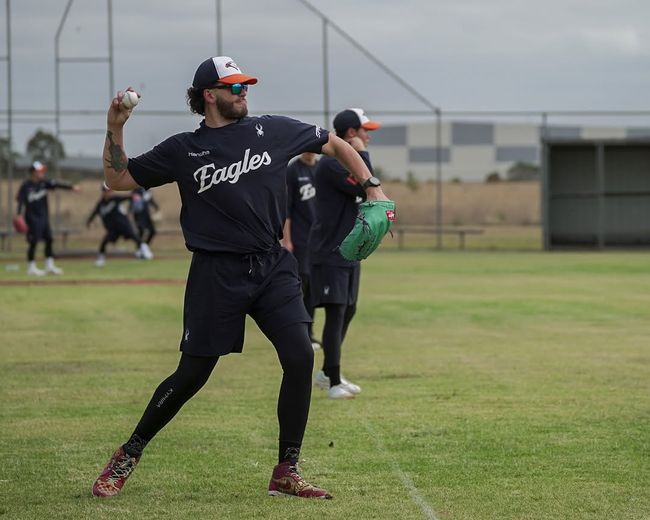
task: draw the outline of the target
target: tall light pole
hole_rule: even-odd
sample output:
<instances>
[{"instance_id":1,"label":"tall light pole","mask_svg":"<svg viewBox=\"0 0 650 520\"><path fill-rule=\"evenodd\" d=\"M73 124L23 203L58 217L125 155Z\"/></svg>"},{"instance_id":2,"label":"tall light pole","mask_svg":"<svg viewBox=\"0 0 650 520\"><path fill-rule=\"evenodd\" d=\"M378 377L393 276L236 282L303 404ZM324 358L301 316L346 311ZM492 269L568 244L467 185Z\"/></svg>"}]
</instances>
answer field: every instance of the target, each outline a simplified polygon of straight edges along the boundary
<instances>
[{"instance_id":1,"label":"tall light pole","mask_svg":"<svg viewBox=\"0 0 650 520\"><path fill-rule=\"evenodd\" d=\"M8 248L11 249L11 225L13 213L13 135L12 89L11 30L11 19L10 0L6 0L6 40L7 54L6 58L7 68L7 122L8 130L7 143L8 147L7 170L7 220L8 242Z\"/></svg>"},{"instance_id":2,"label":"tall light pole","mask_svg":"<svg viewBox=\"0 0 650 520\"><path fill-rule=\"evenodd\" d=\"M215 0L216 18L216 45L217 55L220 56L222 55L222 29L221 18L222 20L221 11L221 0Z\"/></svg>"}]
</instances>

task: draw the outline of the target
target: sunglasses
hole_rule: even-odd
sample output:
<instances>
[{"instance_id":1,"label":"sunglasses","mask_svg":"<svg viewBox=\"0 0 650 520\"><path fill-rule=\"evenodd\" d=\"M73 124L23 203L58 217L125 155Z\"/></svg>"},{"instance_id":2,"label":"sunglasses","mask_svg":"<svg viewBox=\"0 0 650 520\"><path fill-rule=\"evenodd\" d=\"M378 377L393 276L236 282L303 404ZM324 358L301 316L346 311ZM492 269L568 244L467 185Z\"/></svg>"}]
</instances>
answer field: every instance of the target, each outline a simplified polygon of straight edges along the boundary
<instances>
[{"instance_id":1,"label":"sunglasses","mask_svg":"<svg viewBox=\"0 0 650 520\"><path fill-rule=\"evenodd\" d=\"M238 95L242 93L243 90L243 92L247 92L248 88L248 84L234 83L236 84L222 85L216 86L210 88L219 89L230 89L231 93L234 95Z\"/></svg>"}]
</instances>

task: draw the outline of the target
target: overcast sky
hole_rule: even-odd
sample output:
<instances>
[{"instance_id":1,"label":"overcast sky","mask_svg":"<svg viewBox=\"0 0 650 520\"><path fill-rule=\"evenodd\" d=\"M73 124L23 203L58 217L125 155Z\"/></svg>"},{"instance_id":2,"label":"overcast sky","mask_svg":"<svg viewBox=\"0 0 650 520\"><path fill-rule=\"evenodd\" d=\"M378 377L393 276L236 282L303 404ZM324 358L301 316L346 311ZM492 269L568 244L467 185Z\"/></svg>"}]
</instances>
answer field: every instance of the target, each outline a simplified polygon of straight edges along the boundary
<instances>
[{"instance_id":1,"label":"overcast sky","mask_svg":"<svg viewBox=\"0 0 650 520\"><path fill-rule=\"evenodd\" d=\"M647 110L650 90L650 2L644 0L359 0L312 1L314 5L424 97L444 110ZM215 0L113 0L115 89L133 85L144 97L126 132L127 152L133 155L144 151L170 134L194 128L198 120L193 116L154 116L146 113L153 110L185 111L184 93L199 62L217 53ZM323 124L322 21L297 0L222 0L222 53L233 57L244 72L260 77L260 83L248 92L251 114L292 112L296 118ZM54 110L54 38L68 0L11 0L12 72L15 149L24 154L26 140L39 127L53 132L52 115L44 112ZM368 113L391 111L427 111L423 104L333 30L329 31L330 102L333 112L353 105L365 108ZM107 57L107 0L74 0L60 39L61 57ZM106 110L109 99L107 63L61 63L62 109ZM68 155L100 155L103 139L101 132L63 136ZM63 117L63 130L103 129L104 116ZM6 110L6 62L0 62L0 109ZM4 1L1 6L0 54L6 55ZM417 116L386 116L374 119L405 122ZM27 117L20 110L42 110L45 116ZM3 114L1 128L3 135L7 120Z\"/></svg>"}]
</instances>

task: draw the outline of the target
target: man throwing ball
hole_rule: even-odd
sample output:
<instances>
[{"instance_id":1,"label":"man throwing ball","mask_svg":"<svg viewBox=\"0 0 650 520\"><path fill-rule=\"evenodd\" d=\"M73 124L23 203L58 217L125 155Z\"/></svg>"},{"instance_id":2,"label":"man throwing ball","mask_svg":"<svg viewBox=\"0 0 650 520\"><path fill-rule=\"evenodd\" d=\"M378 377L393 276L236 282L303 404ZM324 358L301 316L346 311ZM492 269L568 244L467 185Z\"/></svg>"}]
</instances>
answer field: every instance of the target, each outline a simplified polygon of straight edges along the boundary
<instances>
[{"instance_id":1,"label":"man throwing ball","mask_svg":"<svg viewBox=\"0 0 650 520\"><path fill-rule=\"evenodd\" d=\"M142 155L129 160L124 149L123 128L132 111L121 104L121 92L108 109L106 138L103 155L106 184L113 190L131 190L140 186L147 188L177 182L182 202L180 221L187 247L193 254L186 287L184 310L184 329L180 342L181 357L177 369L159 385L130 437L115 452L93 486L93 495L101 497L117 495L137 464L146 446L208 379L220 357L243 349L245 316L250 315L275 348L283 371L277 409L279 428L278 464L273 468L268 490L269 495L288 495L309 498L331 498L331 494L306 482L298 471L297 464L308 417L314 356L306 324L311 320L304 307L295 257L279 245L286 213L286 170L289 159L303 152L321 153L337 158L362 184L372 175L357 152L343 140L314 125L279 116L248 117L247 90L259 80L243 73L230 57L211 57L199 65L187 94L190 110L205 117L196 130L173 135ZM387 200L380 188L367 193L370 200Z\"/></svg>"}]
</instances>

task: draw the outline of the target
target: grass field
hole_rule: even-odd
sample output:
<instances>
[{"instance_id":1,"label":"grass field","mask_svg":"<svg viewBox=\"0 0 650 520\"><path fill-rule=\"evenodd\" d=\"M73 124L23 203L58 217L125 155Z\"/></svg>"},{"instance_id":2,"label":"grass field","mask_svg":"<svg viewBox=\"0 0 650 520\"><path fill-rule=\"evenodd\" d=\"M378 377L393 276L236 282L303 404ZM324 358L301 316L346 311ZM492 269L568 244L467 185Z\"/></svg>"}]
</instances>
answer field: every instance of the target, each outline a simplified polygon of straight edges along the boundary
<instances>
[{"instance_id":1,"label":"grass field","mask_svg":"<svg viewBox=\"0 0 650 520\"><path fill-rule=\"evenodd\" d=\"M361 301L344 349L344 373L364 389L354 401L332 402L315 389L303 453L303 472L308 479L333 491L333 502L267 498L266 488L276 453L275 403L280 374L274 351L250 322L244 354L224 357L207 385L151 444L121 496L103 501L91 498L90 485L116 446L130 434L155 386L175 368L181 326L182 284L122 285L114 281L143 279L184 280L189 257L180 253L151 263L116 259L100 272L87 260L63 260L64 280L106 280L102 284L0 286L0 454L0 519L218 518L241 519L650 519L650 259L645 253L433 252L386 249L364 262ZM14 260L0 257L0 282L27 280L23 272L6 271L4 265Z\"/></svg>"}]
</instances>

